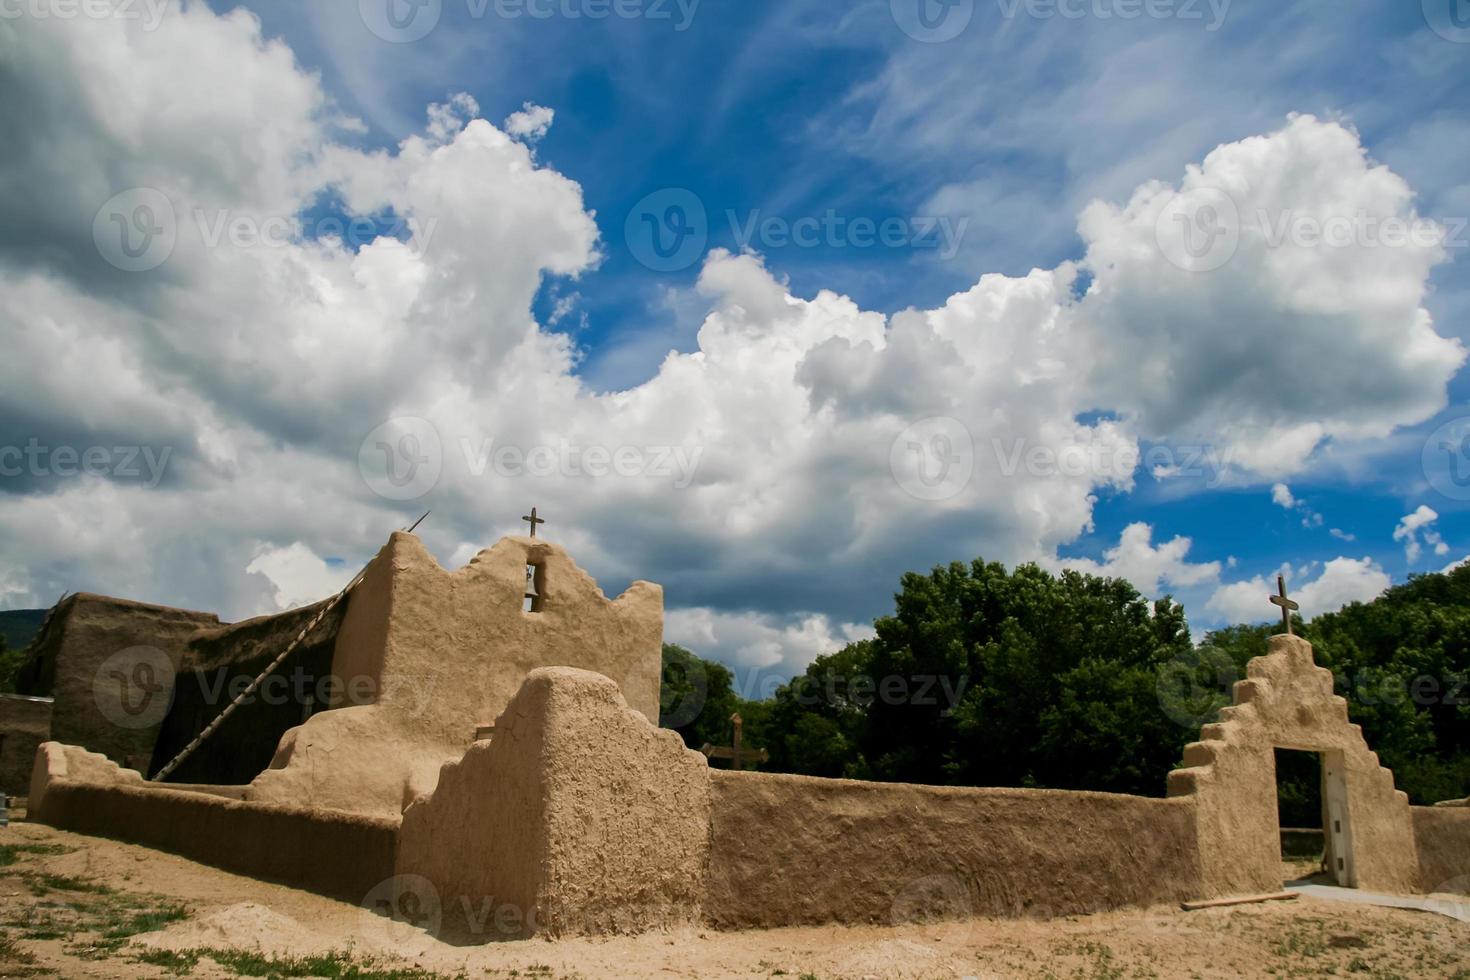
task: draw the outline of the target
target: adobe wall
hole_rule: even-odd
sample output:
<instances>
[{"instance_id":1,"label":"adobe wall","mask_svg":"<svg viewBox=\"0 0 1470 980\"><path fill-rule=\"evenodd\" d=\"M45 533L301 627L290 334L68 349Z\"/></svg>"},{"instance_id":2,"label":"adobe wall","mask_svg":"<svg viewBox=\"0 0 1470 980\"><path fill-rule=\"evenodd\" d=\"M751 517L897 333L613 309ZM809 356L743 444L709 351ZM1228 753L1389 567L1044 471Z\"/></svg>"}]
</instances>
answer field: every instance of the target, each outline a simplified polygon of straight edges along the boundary
<instances>
[{"instance_id":1,"label":"adobe wall","mask_svg":"<svg viewBox=\"0 0 1470 980\"><path fill-rule=\"evenodd\" d=\"M1462 807L1412 807L1411 811L1419 862L1419 892L1430 893L1449 891L1470 894L1470 809Z\"/></svg>"},{"instance_id":2,"label":"adobe wall","mask_svg":"<svg viewBox=\"0 0 1470 980\"><path fill-rule=\"evenodd\" d=\"M270 767L251 784L251 799L396 815L414 799L432 790L445 763L460 758L473 741L476 727L494 722L532 671L545 666L576 667L611 677L633 709L656 721L659 707L663 603L661 587L640 581L611 601L561 547L537 538L506 537L456 572L445 571L416 536L401 532L393 534L349 599L336 647L332 673L348 682L341 708L317 715L284 735ZM526 564L542 565L542 610L523 612Z\"/></svg>"},{"instance_id":3,"label":"adobe wall","mask_svg":"<svg viewBox=\"0 0 1470 980\"><path fill-rule=\"evenodd\" d=\"M491 723L513 698L530 672L544 666L570 666L599 673L616 681L629 705L657 723L660 696L663 611L662 588L649 582L635 582L617 600L610 600L563 548L544 540L510 536L476 555L466 567L453 572L444 570L415 535L394 533L385 551L393 569L381 671L373 674L374 657L354 648L358 642L379 643L366 625L359 631L356 615L378 622L377 613L354 600L334 668L340 676L375 676L381 684L376 703L418 712L426 703L436 706L425 723L447 739L461 739L468 725ZM522 611L527 564L543 565L541 612Z\"/></svg>"},{"instance_id":4,"label":"adobe wall","mask_svg":"<svg viewBox=\"0 0 1470 980\"><path fill-rule=\"evenodd\" d=\"M189 637L197 630L221 625L216 615L123 600L83 592L68 597L52 612L24 670L29 691L53 696L52 738L102 753L120 764L146 768L151 759L159 728L167 710L175 672Z\"/></svg>"},{"instance_id":5,"label":"adobe wall","mask_svg":"<svg viewBox=\"0 0 1470 980\"><path fill-rule=\"evenodd\" d=\"M0 694L0 793L11 795L26 795L32 766L38 745L50 738L52 703L50 699Z\"/></svg>"},{"instance_id":6,"label":"adobe wall","mask_svg":"<svg viewBox=\"0 0 1470 980\"><path fill-rule=\"evenodd\" d=\"M707 919L718 928L734 929L827 923L894 923L925 917L1066 915L1195 898L1199 889L1192 803L1088 792L963 788L875 783L801 776L714 770Z\"/></svg>"},{"instance_id":7,"label":"adobe wall","mask_svg":"<svg viewBox=\"0 0 1470 980\"><path fill-rule=\"evenodd\" d=\"M106 836L164 850L234 872L299 887L355 903L392 874L398 823L393 820L291 807L262 806L214 795L151 787L134 771L121 769L101 755L50 741L38 750L28 805L28 819L79 833Z\"/></svg>"},{"instance_id":8,"label":"adobe wall","mask_svg":"<svg viewBox=\"0 0 1470 980\"><path fill-rule=\"evenodd\" d=\"M1297 636L1277 635L1270 640L1267 654L1248 663L1247 678L1234 685L1234 705L1220 710L1218 722L1203 727L1200 741L1185 747L1184 767L1169 773L1169 797L1196 800L1203 893L1214 896L1278 890L1282 886L1274 751L1276 747L1317 752L1341 752L1345 761L1349 822L1358 888L1409 894L1418 888L1420 872L1408 797L1394 787L1393 777L1366 744L1359 726L1349 723L1346 700L1335 695L1332 672L1315 665L1311 645Z\"/></svg>"},{"instance_id":9,"label":"adobe wall","mask_svg":"<svg viewBox=\"0 0 1470 980\"><path fill-rule=\"evenodd\" d=\"M930 787L711 770L703 758L626 706L612 681L580 670L536 670L496 724L495 734L443 769L436 792L405 811L396 871L417 907L441 907L448 932L467 942L540 934L637 932L696 919L723 929L830 923L887 922L931 915L1063 915L1198 897L1199 882L1193 801L1054 791Z\"/></svg>"},{"instance_id":10,"label":"adobe wall","mask_svg":"<svg viewBox=\"0 0 1470 980\"><path fill-rule=\"evenodd\" d=\"M234 712L214 736L202 743L169 777L169 783L246 784L270 765L283 735L315 711L327 709L329 702L318 697L331 694L331 663L344 609L340 604L323 618L282 666ZM301 631L330 599L312 605L197 632L188 640L176 674L171 705L159 731L149 772L157 772L190 743L231 701L239 692L297 638Z\"/></svg>"},{"instance_id":11,"label":"adobe wall","mask_svg":"<svg viewBox=\"0 0 1470 980\"><path fill-rule=\"evenodd\" d=\"M658 728L629 706L614 681L590 672L563 667L532 671L498 720L492 739L474 745L461 760L445 766L433 796L411 805L404 814L396 873L431 881L450 932L475 942L532 935L633 932L699 921L709 843L709 772L704 756L686 749L676 733Z\"/></svg>"}]
</instances>

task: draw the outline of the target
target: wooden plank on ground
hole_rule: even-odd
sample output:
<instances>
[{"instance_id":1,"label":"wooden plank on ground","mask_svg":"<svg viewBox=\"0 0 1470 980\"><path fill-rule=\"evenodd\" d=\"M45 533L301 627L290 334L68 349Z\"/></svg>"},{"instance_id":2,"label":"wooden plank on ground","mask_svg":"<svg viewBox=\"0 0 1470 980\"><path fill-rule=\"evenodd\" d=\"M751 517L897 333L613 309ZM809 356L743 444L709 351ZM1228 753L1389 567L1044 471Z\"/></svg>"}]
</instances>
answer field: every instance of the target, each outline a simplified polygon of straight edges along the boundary
<instances>
[{"instance_id":1,"label":"wooden plank on ground","mask_svg":"<svg viewBox=\"0 0 1470 980\"><path fill-rule=\"evenodd\" d=\"M1276 901L1296 900L1299 896L1292 892L1279 892L1260 895L1233 897L1181 903L1181 908L1186 911L1192 911L1210 908Z\"/></svg>"}]
</instances>

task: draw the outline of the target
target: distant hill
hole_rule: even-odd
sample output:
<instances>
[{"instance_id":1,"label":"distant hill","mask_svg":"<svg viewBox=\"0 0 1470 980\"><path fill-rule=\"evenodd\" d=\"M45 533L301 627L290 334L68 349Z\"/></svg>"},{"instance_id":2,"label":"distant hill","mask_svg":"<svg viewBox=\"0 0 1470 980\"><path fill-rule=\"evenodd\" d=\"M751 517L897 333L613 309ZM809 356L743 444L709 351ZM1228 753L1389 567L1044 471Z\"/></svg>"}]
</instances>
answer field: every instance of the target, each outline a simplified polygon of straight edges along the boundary
<instances>
[{"instance_id":1,"label":"distant hill","mask_svg":"<svg viewBox=\"0 0 1470 980\"><path fill-rule=\"evenodd\" d=\"M3 636L7 647L13 650L22 649L28 645L38 630L48 610L39 609L0 611L0 636Z\"/></svg>"}]
</instances>

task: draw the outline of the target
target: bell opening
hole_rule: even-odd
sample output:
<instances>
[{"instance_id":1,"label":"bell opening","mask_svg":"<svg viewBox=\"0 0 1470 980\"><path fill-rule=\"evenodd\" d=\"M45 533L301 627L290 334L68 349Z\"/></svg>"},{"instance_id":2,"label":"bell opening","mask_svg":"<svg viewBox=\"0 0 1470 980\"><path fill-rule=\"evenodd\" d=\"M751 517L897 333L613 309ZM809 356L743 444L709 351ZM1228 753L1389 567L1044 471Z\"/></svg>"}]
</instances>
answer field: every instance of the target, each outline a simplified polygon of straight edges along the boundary
<instances>
[{"instance_id":1,"label":"bell opening","mask_svg":"<svg viewBox=\"0 0 1470 980\"><path fill-rule=\"evenodd\" d=\"M526 570L525 589L523 599L523 611L527 613L540 613L543 608L544 578L544 567L538 564L526 564Z\"/></svg>"}]
</instances>

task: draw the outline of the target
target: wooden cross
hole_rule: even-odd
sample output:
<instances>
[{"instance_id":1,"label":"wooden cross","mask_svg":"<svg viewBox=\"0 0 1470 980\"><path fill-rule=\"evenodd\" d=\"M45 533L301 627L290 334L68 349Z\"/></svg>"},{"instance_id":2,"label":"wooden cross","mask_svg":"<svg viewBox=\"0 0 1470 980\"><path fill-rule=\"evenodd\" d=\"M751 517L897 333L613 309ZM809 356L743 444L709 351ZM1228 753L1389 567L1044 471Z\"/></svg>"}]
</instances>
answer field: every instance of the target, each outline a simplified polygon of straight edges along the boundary
<instances>
[{"instance_id":1,"label":"wooden cross","mask_svg":"<svg viewBox=\"0 0 1470 980\"><path fill-rule=\"evenodd\" d=\"M1299 609L1299 604L1288 598L1283 576L1278 575L1278 595L1270 596L1270 602L1282 608L1283 625L1286 635L1293 635L1291 620L1291 613Z\"/></svg>"},{"instance_id":2,"label":"wooden cross","mask_svg":"<svg viewBox=\"0 0 1470 980\"><path fill-rule=\"evenodd\" d=\"M535 539L537 525L546 523L546 521L538 517L537 508L533 506L529 515L521 518L530 524L530 537Z\"/></svg>"},{"instance_id":3,"label":"wooden cross","mask_svg":"<svg viewBox=\"0 0 1470 980\"><path fill-rule=\"evenodd\" d=\"M742 730L743 722L739 714L735 713L730 717L733 727L733 745L729 747L719 747L706 743L700 751L709 759L727 759L731 761L731 769L740 770L747 759L763 763L769 760L768 752L764 748L748 749L742 747Z\"/></svg>"}]
</instances>

